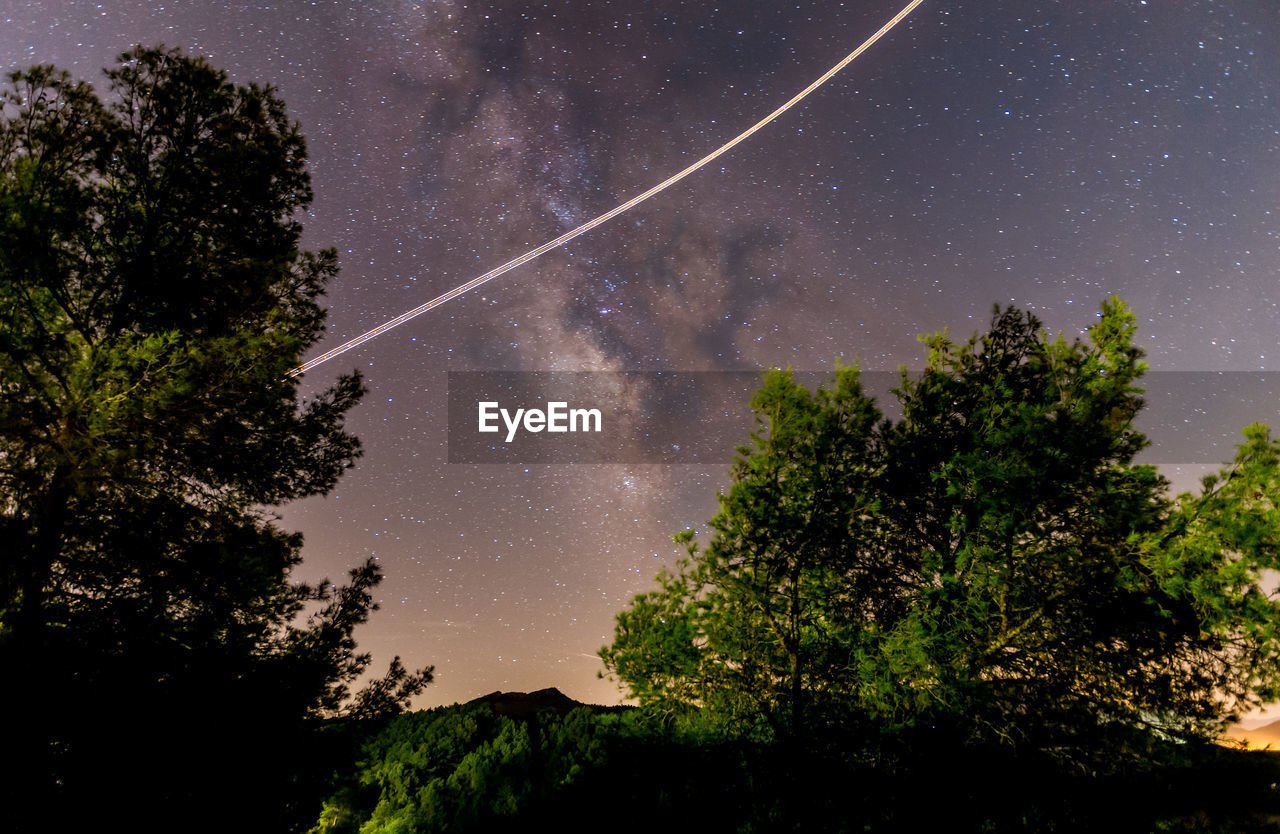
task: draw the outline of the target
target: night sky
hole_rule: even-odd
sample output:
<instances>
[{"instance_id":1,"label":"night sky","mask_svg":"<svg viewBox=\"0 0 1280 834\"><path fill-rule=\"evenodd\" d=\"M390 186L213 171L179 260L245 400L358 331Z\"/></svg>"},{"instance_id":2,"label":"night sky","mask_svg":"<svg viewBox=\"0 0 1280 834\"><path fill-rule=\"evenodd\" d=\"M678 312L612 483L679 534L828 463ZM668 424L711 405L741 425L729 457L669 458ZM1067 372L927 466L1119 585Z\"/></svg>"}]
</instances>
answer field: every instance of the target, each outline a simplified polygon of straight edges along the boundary
<instances>
[{"instance_id":1,"label":"night sky","mask_svg":"<svg viewBox=\"0 0 1280 834\"><path fill-rule=\"evenodd\" d=\"M305 533L303 579L334 578L372 554L385 568L380 610L357 635L382 669L393 653L438 672L418 706L466 700L489 691L557 687L581 701L618 701L594 652L612 637L613 614L679 554L670 534L688 526L703 529L728 478L726 465L449 465L446 374L450 370L829 370L837 357L876 372L923 364L916 334L948 327L959 338L987 326L993 303L1015 303L1071 337L1084 332L1110 292L1132 304L1153 371L1280 371L1280 9L1273 0L1063 2L926 0L909 19L798 107L708 168L590 234L307 374L302 391L315 392L341 371L360 368L371 390L349 420L366 453L330 496L284 508L282 524ZM307 135L316 200L304 221L308 247L337 247L343 270L329 293L330 331L319 353L631 198L745 129L830 67L899 10L899 1L777 3L761 0L540 3L372 2L0 2L0 52L5 70L49 61L96 82L115 55L137 43L179 46L229 71L234 81L275 84ZM1168 466L1163 470L1185 489L1202 468Z\"/></svg>"}]
</instances>

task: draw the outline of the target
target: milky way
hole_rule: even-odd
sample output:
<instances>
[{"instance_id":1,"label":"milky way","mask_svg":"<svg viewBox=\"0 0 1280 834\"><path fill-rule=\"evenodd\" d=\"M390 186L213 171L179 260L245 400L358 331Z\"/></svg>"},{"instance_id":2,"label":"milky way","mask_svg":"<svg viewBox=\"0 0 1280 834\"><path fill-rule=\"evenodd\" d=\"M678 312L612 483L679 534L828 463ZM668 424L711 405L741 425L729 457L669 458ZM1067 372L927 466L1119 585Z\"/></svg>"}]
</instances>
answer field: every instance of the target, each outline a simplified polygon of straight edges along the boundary
<instances>
[{"instance_id":1,"label":"milky way","mask_svg":"<svg viewBox=\"0 0 1280 834\"><path fill-rule=\"evenodd\" d=\"M758 122L715 150L654 186L590 220L429 301L305 362L288 373L290 377L297 376L379 336L538 257L568 243L658 194L716 160L796 105L856 58L906 17L923 0L913 0L856 49L821 76Z\"/></svg>"},{"instance_id":2,"label":"milky way","mask_svg":"<svg viewBox=\"0 0 1280 834\"><path fill-rule=\"evenodd\" d=\"M892 35L765 132L612 224L524 267L519 280L490 284L308 375L304 392L358 366L371 390L350 421L367 452L332 495L286 508L283 523L306 534L304 576L333 576L373 553L386 568L381 609L361 634L366 649L438 668L423 705L469 698L489 690L558 687L580 700L617 700L593 653L612 633L612 615L678 555L669 535L686 526L703 527L726 480L725 466L475 466L447 464L447 370L744 370L776 365L823 371L839 356L874 371L921 364L916 334L946 327L963 336L987 324L992 303L1015 303L1038 314L1051 330L1080 334L1112 291L1134 305L1151 367L1160 370L1276 370L1280 247L1280 19L1273 2L980 3L927 0ZM722 144L845 55L899 9L900 2L781 4L759 2L431 3L8 2L0 4L0 54L10 66L52 61L88 78L133 43L164 43L204 54L238 80L275 83L308 137L316 200L304 223L309 247L337 246L344 269L331 290L329 348L605 211Z\"/></svg>"}]
</instances>

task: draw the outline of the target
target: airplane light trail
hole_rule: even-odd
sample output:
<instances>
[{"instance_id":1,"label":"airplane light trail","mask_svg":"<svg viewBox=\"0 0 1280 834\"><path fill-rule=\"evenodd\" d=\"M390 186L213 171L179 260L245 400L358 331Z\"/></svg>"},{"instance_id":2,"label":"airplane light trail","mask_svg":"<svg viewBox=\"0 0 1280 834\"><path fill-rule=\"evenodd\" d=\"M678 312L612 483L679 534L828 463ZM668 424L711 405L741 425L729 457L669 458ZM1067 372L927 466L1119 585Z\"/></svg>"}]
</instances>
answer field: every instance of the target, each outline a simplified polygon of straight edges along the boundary
<instances>
[{"instance_id":1,"label":"airplane light trail","mask_svg":"<svg viewBox=\"0 0 1280 834\"><path fill-rule=\"evenodd\" d=\"M541 255L566 243L637 205L683 179L730 150L801 101L865 51L912 12L924 0L913 0L876 32L829 70L771 113L731 140L674 175L611 210L508 262L372 329L290 370L286 376L295 377L487 282Z\"/></svg>"}]
</instances>

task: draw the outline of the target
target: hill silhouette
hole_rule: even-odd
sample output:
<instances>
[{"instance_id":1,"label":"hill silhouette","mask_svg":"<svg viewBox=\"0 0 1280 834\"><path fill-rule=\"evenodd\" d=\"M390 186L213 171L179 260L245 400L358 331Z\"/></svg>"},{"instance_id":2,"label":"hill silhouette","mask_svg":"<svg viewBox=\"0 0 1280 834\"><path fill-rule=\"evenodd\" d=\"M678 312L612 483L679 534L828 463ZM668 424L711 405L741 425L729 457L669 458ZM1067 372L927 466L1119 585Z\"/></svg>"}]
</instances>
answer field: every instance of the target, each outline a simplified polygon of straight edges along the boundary
<instances>
[{"instance_id":1,"label":"hill silhouette","mask_svg":"<svg viewBox=\"0 0 1280 834\"><path fill-rule=\"evenodd\" d=\"M542 712L552 712L562 717L577 708L584 707L597 714L615 713L635 709L628 706L609 706L583 703L567 696L556 688L550 687L529 693L495 691L467 702L466 706L488 704L496 714L516 718L526 718Z\"/></svg>"},{"instance_id":2,"label":"hill silhouette","mask_svg":"<svg viewBox=\"0 0 1280 834\"><path fill-rule=\"evenodd\" d=\"M1230 739L1243 742L1251 749L1265 749L1280 750L1280 719L1261 726L1249 729L1239 724L1234 725L1228 730L1227 735Z\"/></svg>"}]
</instances>

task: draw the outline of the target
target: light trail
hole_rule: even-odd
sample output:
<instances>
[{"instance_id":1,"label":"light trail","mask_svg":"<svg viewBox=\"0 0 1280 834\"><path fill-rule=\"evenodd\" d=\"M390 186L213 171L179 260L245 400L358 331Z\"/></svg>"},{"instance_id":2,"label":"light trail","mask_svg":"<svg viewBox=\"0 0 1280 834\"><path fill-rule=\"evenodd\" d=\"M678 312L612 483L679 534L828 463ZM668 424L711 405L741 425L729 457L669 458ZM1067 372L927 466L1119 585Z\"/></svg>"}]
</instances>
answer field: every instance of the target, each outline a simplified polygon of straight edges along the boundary
<instances>
[{"instance_id":1,"label":"light trail","mask_svg":"<svg viewBox=\"0 0 1280 834\"><path fill-rule=\"evenodd\" d=\"M295 377L487 282L539 256L568 242L657 194L688 176L733 148L801 101L864 52L912 12L924 0L913 0L876 32L829 70L771 113L731 140L674 175L611 210L508 262L372 329L339 346L309 360L288 372L287 377Z\"/></svg>"}]
</instances>

